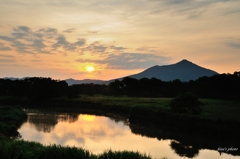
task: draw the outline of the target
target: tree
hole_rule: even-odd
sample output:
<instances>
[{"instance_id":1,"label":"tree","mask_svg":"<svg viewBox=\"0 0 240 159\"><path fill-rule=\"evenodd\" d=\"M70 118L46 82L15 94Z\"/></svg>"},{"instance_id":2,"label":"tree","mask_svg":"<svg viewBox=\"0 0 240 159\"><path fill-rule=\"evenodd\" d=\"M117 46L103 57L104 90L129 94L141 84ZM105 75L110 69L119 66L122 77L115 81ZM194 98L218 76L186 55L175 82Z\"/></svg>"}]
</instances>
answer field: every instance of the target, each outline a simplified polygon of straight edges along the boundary
<instances>
[{"instance_id":1,"label":"tree","mask_svg":"<svg viewBox=\"0 0 240 159\"><path fill-rule=\"evenodd\" d=\"M180 94L170 102L170 106L172 111L180 113L188 113L190 112L194 114L200 114L202 110L200 106L201 104L201 102L199 102L197 97L191 93L183 93L185 94Z\"/></svg>"}]
</instances>

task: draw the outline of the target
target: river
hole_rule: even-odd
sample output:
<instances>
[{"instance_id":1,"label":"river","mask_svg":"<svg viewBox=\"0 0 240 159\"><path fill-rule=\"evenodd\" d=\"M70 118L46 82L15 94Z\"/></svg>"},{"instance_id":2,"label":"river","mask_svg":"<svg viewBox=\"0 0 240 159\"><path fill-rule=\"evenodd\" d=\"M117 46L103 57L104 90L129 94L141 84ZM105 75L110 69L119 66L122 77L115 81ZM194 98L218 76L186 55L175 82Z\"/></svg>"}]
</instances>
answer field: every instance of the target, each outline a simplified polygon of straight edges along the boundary
<instances>
[{"instance_id":1,"label":"river","mask_svg":"<svg viewBox=\"0 0 240 159\"><path fill-rule=\"evenodd\" d=\"M175 139L159 139L156 137L150 137L133 132L127 119L101 116L75 113L60 113L30 109L25 109L28 115L28 119L18 130L24 140L32 141L36 141L46 145L53 144L58 144L66 146L71 146L82 147L96 154L108 149L115 150L121 150L140 151L138 152L149 154L153 157L159 158L166 157L169 159L180 159L184 158L205 159L236 159L240 157L225 153L221 153L216 150L204 149L195 149L189 146L186 153L181 151L177 148L180 143Z\"/></svg>"}]
</instances>

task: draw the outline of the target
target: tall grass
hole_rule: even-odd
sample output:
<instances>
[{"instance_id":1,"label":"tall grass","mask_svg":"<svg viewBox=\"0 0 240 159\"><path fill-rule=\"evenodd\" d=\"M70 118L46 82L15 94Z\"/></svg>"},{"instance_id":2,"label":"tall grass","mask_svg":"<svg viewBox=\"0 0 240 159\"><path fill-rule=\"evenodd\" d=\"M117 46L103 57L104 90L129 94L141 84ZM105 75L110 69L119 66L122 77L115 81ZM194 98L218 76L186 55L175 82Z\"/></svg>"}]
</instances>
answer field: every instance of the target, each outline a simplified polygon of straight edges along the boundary
<instances>
[{"instance_id":1,"label":"tall grass","mask_svg":"<svg viewBox=\"0 0 240 159\"><path fill-rule=\"evenodd\" d=\"M0 109L0 134L3 134L0 136L12 137L16 137L20 134L17 131L18 128L27 117L27 114L19 107L1 106Z\"/></svg>"},{"instance_id":2,"label":"tall grass","mask_svg":"<svg viewBox=\"0 0 240 159\"><path fill-rule=\"evenodd\" d=\"M89 151L82 148L74 147L65 147L58 145L54 145L44 146L41 144L36 142L32 142L20 140L15 141L7 140L0 140L0 153L1 159L64 159L68 158L75 159L152 159L151 155L142 154L138 152L128 151L116 151L108 150L100 154L94 154Z\"/></svg>"}]
</instances>

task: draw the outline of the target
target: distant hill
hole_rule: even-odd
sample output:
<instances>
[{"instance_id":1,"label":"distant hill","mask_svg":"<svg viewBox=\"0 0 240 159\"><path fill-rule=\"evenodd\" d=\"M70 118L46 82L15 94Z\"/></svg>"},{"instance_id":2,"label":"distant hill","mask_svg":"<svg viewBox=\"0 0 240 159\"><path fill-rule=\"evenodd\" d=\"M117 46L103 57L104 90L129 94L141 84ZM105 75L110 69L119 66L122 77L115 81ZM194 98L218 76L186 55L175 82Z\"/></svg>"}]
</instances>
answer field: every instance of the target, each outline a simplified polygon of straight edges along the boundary
<instances>
[{"instance_id":1,"label":"distant hill","mask_svg":"<svg viewBox=\"0 0 240 159\"><path fill-rule=\"evenodd\" d=\"M31 78L29 77L18 78L12 77L4 77L3 79L16 80L23 80L27 78Z\"/></svg>"},{"instance_id":2,"label":"distant hill","mask_svg":"<svg viewBox=\"0 0 240 159\"><path fill-rule=\"evenodd\" d=\"M111 82L109 81L97 80L91 79L77 80L71 78L69 79L64 80L69 84L67 85L80 84L88 83L101 84L108 84Z\"/></svg>"},{"instance_id":3,"label":"distant hill","mask_svg":"<svg viewBox=\"0 0 240 159\"><path fill-rule=\"evenodd\" d=\"M138 79L145 78L152 78L154 77L163 81L169 81L173 80L178 79L182 81L196 80L197 79L200 77L205 76L212 76L219 73L212 70L201 67L187 60L183 60L175 64L159 66L157 65L147 69L144 71L140 73L133 75L127 76L129 77Z\"/></svg>"}]
</instances>

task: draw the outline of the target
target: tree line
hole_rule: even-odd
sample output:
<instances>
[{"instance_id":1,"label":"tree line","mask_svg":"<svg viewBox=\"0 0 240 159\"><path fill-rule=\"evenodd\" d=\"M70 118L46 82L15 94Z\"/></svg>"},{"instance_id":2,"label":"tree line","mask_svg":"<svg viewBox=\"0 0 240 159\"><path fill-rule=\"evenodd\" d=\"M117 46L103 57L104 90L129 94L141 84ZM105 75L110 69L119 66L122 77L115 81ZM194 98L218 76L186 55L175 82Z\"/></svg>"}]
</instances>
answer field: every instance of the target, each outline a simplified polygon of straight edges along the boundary
<instances>
[{"instance_id":1,"label":"tree line","mask_svg":"<svg viewBox=\"0 0 240 159\"><path fill-rule=\"evenodd\" d=\"M34 77L30 77L32 78L26 78L22 80L20 80L0 79L0 96L11 96L20 97L18 98L26 97L30 100L41 100L53 98L61 97L65 96L71 98L76 98L79 96L78 91L77 91L66 83L66 81L56 80L50 79L52 78Z\"/></svg>"},{"instance_id":2,"label":"tree line","mask_svg":"<svg viewBox=\"0 0 240 159\"><path fill-rule=\"evenodd\" d=\"M90 96L97 94L117 96L121 96L126 95L130 97L175 97L179 94L184 93L191 93L195 95L200 98L225 99L235 100L236 99L240 99L240 72L235 72L232 74L219 74L209 77L201 77L196 80L191 80L188 82L183 82L178 79L171 81L163 81L159 79L153 78L149 79L147 78L143 78L139 80L134 78L126 77L121 80L117 80L113 81L107 85L93 84L75 84L69 87L66 81L56 80L49 78L37 77L27 78L20 80L0 79L0 96L16 96L21 97L25 96L31 99L39 100L44 99L61 97L65 96L69 98L78 98L80 94L86 94Z\"/></svg>"},{"instance_id":3,"label":"tree line","mask_svg":"<svg viewBox=\"0 0 240 159\"><path fill-rule=\"evenodd\" d=\"M153 78L149 79L147 78L137 79L126 77L121 80L116 80L107 85L91 84L80 84L72 85L72 87L82 94L86 94L91 95L98 94L118 96L126 95L130 97L175 97L179 94L186 93L191 93L195 95L200 98L225 99L233 100L240 99L240 72L235 72L232 74L219 74L209 77L201 77L196 80L191 80L188 82L183 82L178 79L171 81L163 81L159 79Z\"/></svg>"}]
</instances>

